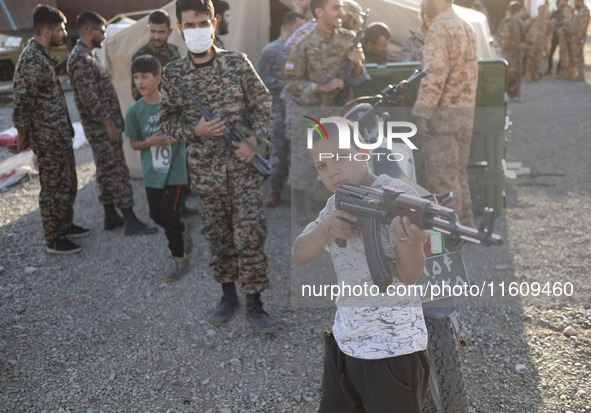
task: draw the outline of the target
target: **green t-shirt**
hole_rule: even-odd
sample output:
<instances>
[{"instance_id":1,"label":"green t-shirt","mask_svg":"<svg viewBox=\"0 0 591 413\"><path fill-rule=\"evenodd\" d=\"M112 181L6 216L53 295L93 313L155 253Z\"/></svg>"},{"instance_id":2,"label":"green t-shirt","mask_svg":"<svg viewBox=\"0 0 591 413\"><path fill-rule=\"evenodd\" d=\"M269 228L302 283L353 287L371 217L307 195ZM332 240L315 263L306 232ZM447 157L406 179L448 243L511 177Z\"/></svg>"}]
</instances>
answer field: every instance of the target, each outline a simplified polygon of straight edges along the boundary
<instances>
[{"instance_id":1,"label":"green t-shirt","mask_svg":"<svg viewBox=\"0 0 591 413\"><path fill-rule=\"evenodd\" d=\"M164 147L151 147L141 151L141 159L144 182L146 187L157 188L161 189L165 186L178 185L184 185L188 183L187 174L185 142L180 142ZM147 104L142 97L127 109L125 121L125 133L127 137L134 138L144 141L149 139L152 135L158 131L158 117L159 103L153 104Z\"/></svg>"}]
</instances>

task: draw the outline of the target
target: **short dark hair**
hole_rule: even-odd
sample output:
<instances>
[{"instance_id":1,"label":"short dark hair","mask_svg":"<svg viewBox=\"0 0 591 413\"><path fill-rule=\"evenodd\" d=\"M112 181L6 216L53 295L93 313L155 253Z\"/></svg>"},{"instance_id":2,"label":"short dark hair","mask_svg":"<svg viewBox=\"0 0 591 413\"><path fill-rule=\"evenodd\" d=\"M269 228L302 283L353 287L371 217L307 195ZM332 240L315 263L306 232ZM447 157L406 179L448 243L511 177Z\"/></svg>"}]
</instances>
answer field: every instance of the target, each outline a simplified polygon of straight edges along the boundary
<instances>
[{"instance_id":1,"label":"short dark hair","mask_svg":"<svg viewBox=\"0 0 591 413\"><path fill-rule=\"evenodd\" d=\"M285 13L283 17L282 26L288 25L292 25L298 20L296 19L301 19L306 20L305 16L302 14L294 11L290 11L286 13Z\"/></svg>"},{"instance_id":2,"label":"short dark hair","mask_svg":"<svg viewBox=\"0 0 591 413\"><path fill-rule=\"evenodd\" d=\"M318 8L324 9L324 8L328 2L328 0L311 0L310 3L310 9L314 17L316 18L315 10Z\"/></svg>"},{"instance_id":3,"label":"short dark hair","mask_svg":"<svg viewBox=\"0 0 591 413\"><path fill-rule=\"evenodd\" d=\"M214 8L211 0L176 0L175 7L176 5L176 16L179 24L182 24L182 12L192 10L199 14L206 14L212 19L215 17Z\"/></svg>"},{"instance_id":4,"label":"short dark hair","mask_svg":"<svg viewBox=\"0 0 591 413\"><path fill-rule=\"evenodd\" d=\"M162 68L161 64L158 59L151 55L142 55L135 58L132 63L131 70L132 75L136 73L150 73L156 76L162 73Z\"/></svg>"},{"instance_id":5,"label":"short dark hair","mask_svg":"<svg viewBox=\"0 0 591 413\"><path fill-rule=\"evenodd\" d=\"M106 27L107 21L100 15L92 11L82 11L77 17L76 22L76 26L79 31L82 28L86 27L90 25L96 25L94 26L105 25Z\"/></svg>"},{"instance_id":6,"label":"short dark hair","mask_svg":"<svg viewBox=\"0 0 591 413\"><path fill-rule=\"evenodd\" d=\"M391 37L391 32L389 28L385 23L379 22L374 22L369 25L365 31L365 41L375 44L381 36L384 36L388 41Z\"/></svg>"},{"instance_id":7,"label":"short dark hair","mask_svg":"<svg viewBox=\"0 0 591 413\"><path fill-rule=\"evenodd\" d=\"M163 10L158 10L153 12L149 15L149 19L148 22L154 24L166 24L169 29L171 27L171 23L170 18L167 12Z\"/></svg>"},{"instance_id":8,"label":"short dark hair","mask_svg":"<svg viewBox=\"0 0 591 413\"><path fill-rule=\"evenodd\" d=\"M33 12L33 28L35 34L39 34L43 28L48 27L52 29L56 26L67 22L66 18L62 12L56 8L46 5L38 4L35 8Z\"/></svg>"},{"instance_id":9,"label":"short dark hair","mask_svg":"<svg viewBox=\"0 0 591 413\"><path fill-rule=\"evenodd\" d=\"M212 1L214 8L214 15L221 14L223 17L223 15L226 11L230 9L230 6L228 2L223 0L212 0Z\"/></svg>"},{"instance_id":10,"label":"short dark hair","mask_svg":"<svg viewBox=\"0 0 591 413\"><path fill-rule=\"evenodd\" d=\"M508 7L510 14L513 15L523 9L523 5L521 3L515 2L511 2Z\"/></svg>"}]
</instances>

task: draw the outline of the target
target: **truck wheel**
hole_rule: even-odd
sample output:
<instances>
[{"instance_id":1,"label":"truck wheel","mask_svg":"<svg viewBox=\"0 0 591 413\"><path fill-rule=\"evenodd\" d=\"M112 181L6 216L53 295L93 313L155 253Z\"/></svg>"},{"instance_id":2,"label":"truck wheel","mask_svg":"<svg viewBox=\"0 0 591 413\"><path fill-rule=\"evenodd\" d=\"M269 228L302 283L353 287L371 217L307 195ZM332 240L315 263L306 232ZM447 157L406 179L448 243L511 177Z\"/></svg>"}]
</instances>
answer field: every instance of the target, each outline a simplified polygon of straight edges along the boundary
<instances>
[{"instance_id":1,"label":"truck wheel","mask_svg":"<svg viewBox=\"0 0 591 413\"><path fill-rule=\"evenodd\" d=\"M423 413L463 413L468 412L468 403L457 343L456 332L449 316L443 319L425 318L429 336L429 354L431 362L431 368L428 390Z\"/></svg>"},{"instance_id":2,"label":"truck wheel","mask_svg":"<svg viewBox=\"0 0 591 413\"><path fill-rule=\"evenodd\" d=\"M0 81L9 81L13 80L14 68L12 62L8 61L1 61L0 64Z\"/></svg>"}]
</instances>

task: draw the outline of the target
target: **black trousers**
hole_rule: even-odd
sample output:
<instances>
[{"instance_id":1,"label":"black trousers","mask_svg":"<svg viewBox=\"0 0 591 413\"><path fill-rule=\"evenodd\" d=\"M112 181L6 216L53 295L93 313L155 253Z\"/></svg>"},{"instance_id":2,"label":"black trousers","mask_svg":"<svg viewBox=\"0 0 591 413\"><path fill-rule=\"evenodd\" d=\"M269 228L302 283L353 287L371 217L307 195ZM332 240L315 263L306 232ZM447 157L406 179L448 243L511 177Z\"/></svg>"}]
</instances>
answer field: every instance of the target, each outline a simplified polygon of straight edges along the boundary
<instances>
[{"instance_id":1,"label":"black trousers","mask_svg":"<svg viewBox=\"0 0 591 413\"><path fill-rule=\"evenodd\" d=\"M383 359L371 360L359 359L348 356L341 351L331 333L326 332L324 337L325 341L325 352L324 371L322 383L322 397L319 413L420 413L427 387L429 374L429 363L426 351L418 352L406 355Z\"/></svg>"},{"instance_id":2,"label":"black trousers","mask_svg":"<svg viewBox=\"0 0 591 413\"><path fill-rule=\"evenodd\" d=\"M180 214L182 197L184 185L179 185L175 186L166 186L162 189L146 187L146 191L150 213L150 217L160 226L164 229L169 244L169 248L173 256L178 257L184 256L184 248L183 233L185 230L185 225L181 220Z\"/></svg>"}]
</instances>

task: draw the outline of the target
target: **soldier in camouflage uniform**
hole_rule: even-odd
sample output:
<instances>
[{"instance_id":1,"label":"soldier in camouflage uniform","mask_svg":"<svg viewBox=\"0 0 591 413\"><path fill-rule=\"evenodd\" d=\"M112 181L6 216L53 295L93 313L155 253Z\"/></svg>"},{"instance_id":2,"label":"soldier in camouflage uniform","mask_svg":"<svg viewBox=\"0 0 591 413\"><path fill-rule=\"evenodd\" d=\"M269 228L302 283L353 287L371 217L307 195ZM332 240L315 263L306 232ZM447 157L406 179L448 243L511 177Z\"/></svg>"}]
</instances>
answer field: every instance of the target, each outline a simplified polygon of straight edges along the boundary
<instances>
[{"instance_id":1,"label":"soldier in camouflage uniform","mask_svg":"<svg viewBox=\"0 0 591 413\"><path fill-rule=\"evenodd\" d=\"M129 172L124 156L121 135L124 128L123 120L116 91L105 69L94 53L94 47L100 47L105 38L105 20L99 15L93 12L82 12L77 18L77 27L81 37L69 55L67 68L84 131L92 149L96 167L96 177L99 189L99 201L105 209L104 229L109 230L125 225L125 235L147 234L157 232L156 228L145 224L138 220L133 211L133 196ZM117 213L115 207L121 208L123 219Z\"/></svg>"},{"instance_id":2,"label":"soldier in camouflage uniform","mask_svg":"<svg viewBox=\"0 0 591 413\"><path fill-rule=\"evenodd\" d=\"M414 31L410 31L410 35L405 39L402 45L401 52L401 61L404 62L422 61L423 50L425 43L425 36L426 30L421 26L420 28Z\"/></svg>"},{"instance_id":3,"label":"soldier in camouflage uniform","mask_svg":"<svg viewBox=\"0 0 591 413\"><path fill-rule=\"evenodd\" d=\"M136 57L144 55L151 55L157 58L161 64L163 68L170 62L178 59L181 57L177 46L168 43L168 39L172 31L170 18L166 12L162 10L158 10L149 15L149 25L150 41L136 52L132 58L132 63ZM132 92L133 98L137 101L141 96L132 78Z\"/></svg>"},{"instance_id":4,"label":"soldier in camouflage uniform","mask_svg":"<svg viewBox=\"0 0 591 413\"><path fill-rule=\"evenodd\" d=\"M297 12L292 11L284 15L280 37L264 47L257 63L257 71L272 95L273 127L271 134L274 155L279 160L274 166L273 173L270 180L271 190L264 204L269 207L274 207L278 205L283 188L289 173L289 143L285 135L285 104L280 96L284 86L284 68L287 57L285 50L285 42L305 21L305 16Z\"/></svg>"},{"instance_id":5,"label":"soldier in camouflage uniform","mask_svg":"<svg viewBox=\"0 0 591 413\"><path fill-rule=\"evenodd\" d=\"M520 22L520 18L523 12L523 6L518 3L513 3L509 8L511 18L507 19L501 28L501 42L503 56L508 62L508 95L511 100L517 102L521 101L520 96L520 89L523 66L523 51L528 49L529 45L525 41L523 30L522 26Z\"/></svg>"},{"instance_id":6,"label":"soldier in camouflage uniform","mask_svg":"<svg viewBox=\"0 0 591 413\"><path fill-rule=\"evenodd\" d=\"M548 33L551 29L550 20L550 12L547 5L545 4L539 7L537 16L533 18L531 23L526 32L526 38L531 39L532 43L530 48L526 51L526 62L525 77L527 81L534 81L540 79L540 67L546 51L548 40Z\"/></svg>"},{"instance_id":7,"label":"soldier in camouflage uniform","mask_svg":"<svg viewBox=\"0 0 591 413\"><path fill-rule=\"evenodd\" d=\"M241 289L247 294L247 316L263 333L277 330L277 323L263 310L260 294L267 288L269 280L266 274L267 260L264 247L267 231L262 199L262 176L251 163L254 153L245 142L229 144L222 136L225 125L239 125L246 121L258 137L268 137L271 127L271 98L265 86L244 54L222 50L212 45L216 23L213 7L210 0L176 0L177 28L181 33L189 51L186 56L168 65L164 73L161 104L159 114L159 127L162 132L186 143L186 150L193 189L199 193L203 220L202 232L210 243L211 265L216 280L222 284L223 296L211 319L217 322L229 320L239 304L234 281L239 280ZM179 84L184 85L209 111L219 116L209 122L205 120L189 96L179 90ZM257 138L253 136L246 138L257 145Z\"/></svg>"},{"instance_id":8,"label":"soldier in camouflage uniform","mask_svg":"<svg viewBox=\"0 0 591 413\"><path fill-rule=\"evenodd\" d=\"M433 0L423 0L422 4L426 17L433 19L427 33L423 55L423 66L431 69L431 73L422 79L417 100L413 109L413 115L417 116L417 133L424 136L423 145L426 181L426 187L430 192L439 193L453 191L454 199L450 205L455 211L463 224L473 226L472 205L471 196L467 181L467 170L472 134L478 72L476 34L472 27L457 16L453 10L451 1L434 2Z\"/></svg>"},{"instance_id":9,"label":"soldier in camouflage uniform","mask_svg":"<svg viewBox=\"0 0 591 413\"><path fill-rule=\"evenodd\" d=\"M558 28L557 28L559 51L559 60L560 58L558 74L561 79L567 80L571 78L572 72L572 61L569 46L569 36L570 38L569 29L570 23L573 17L573 9L567 4L563 5L562 10L563 20L557 24Z\"/></svg>"},{"instance_id":10,"label":"soldier in camouflage uniform","mask_svg":"<svg viewBox=\"0 0 591 413\"><path fill-rule=\"evenodd\" d=\"M584 0L575 0L575 12L572 20L569 25L570 39L569 44L572 61L572 80L585 81L584 72L584 46L587 35L587 29L590 19L590 13L589 8L585 6Z\"/></svg>"},{"instance_id":11,"label":"soldier in camouflage uniform","mask_svg":"<svg viewBox=\"0 0 591 413\"><path fill-rule=\"evenodd\" d=\"M48 252L56 254L66 254L78 252L82 249L65 236L82 236L88 234L89 230L73 224L73 207L77 191L77 177L72 142L74 134L63 91L55 69L54 57L48 52L52 47L61 45L67 34L65 28L66 18L59 10L49 6L40 5L34 10L33 17L34 36L23 50L16 65L13 88L14 102L13 123L18 132L15 147L10 150L17 154L30 145L37 157L40 185L39 206Z\"/></svg>"},{"instance_id":12,"label":"soldier in camouflage uniform","mask_svg":"<svg viewBox=\"0 0 591 413\"><path fill-rule=\"evenodd\" d=\"M312 0L311 9L317 20L316 28L301 39L289 56L285 66L285 92L294 98L289 101L288 112L288 124L291 143L291 182L296 203L296 211L299 217L304 218L306 211L305 203L306 191L316 179L316 172L309 155L306 143L306 128L302 122L302 116L310 116L317 119L338 114L337 101L340 92L345 86L343 80L347 59L352 61L352 77L360 76L364 70L363 64L364 58L362 51L357 49L351 53L352 42L355 36L353 32L341 28L341 20L344 14L341 0Z\"/></svg>"}]
</instances>

